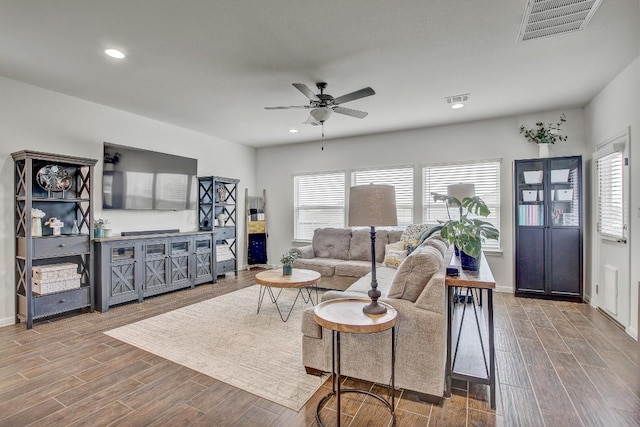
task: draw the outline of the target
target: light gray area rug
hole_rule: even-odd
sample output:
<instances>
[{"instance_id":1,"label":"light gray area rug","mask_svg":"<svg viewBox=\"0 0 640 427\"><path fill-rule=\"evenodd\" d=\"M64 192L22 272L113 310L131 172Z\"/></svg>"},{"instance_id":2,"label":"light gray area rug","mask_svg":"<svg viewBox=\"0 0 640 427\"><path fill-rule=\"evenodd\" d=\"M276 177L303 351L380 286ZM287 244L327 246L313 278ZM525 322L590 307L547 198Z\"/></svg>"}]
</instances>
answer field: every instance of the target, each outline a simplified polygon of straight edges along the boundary
<instances>
[{"instance_id":1,"label":"light gray area rug","mask_svg":"<svg viewBox=\"0 0 640 427\"><path fill-rule=\"evenodd\" d=\"M275 307L266 294L260 313L256 315L259 287L256 285L105 332L110 336L269 400L298 411L318 389L326 378L307 375L302 364L301 349L302 336L300 327L303 308L311 304L304 304L300 297L287 323L282 322ZM278 302L286 309L292 305L297 289L285 289Z\"/></svg>"}]
</instances>

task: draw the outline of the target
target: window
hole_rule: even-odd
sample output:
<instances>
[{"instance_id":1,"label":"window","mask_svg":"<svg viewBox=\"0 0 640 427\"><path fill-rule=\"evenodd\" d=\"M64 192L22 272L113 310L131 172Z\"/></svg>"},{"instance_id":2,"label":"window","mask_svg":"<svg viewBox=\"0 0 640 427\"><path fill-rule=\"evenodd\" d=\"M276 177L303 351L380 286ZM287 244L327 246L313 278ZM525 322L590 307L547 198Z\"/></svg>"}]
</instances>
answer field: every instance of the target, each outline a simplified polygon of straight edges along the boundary
<instances>
[{"instance_id":1,"label":"window","mask_svg":"<svg viewBox=\"0 0 640 427\"><path fill-rule=\"evenodd\" d=\"M294 240L312 240L314 230L318 228L331 227L345 227L345 172L330 173L303 175L294 175Z\"/></svg>"},{"instance_id":2,"label":"window","mask_svg":"<svg viewBox=\"0 0 640 427\"><path fill-rule=\"evenodd\" d=\"M623 176L622 159L623 157L621 152L615 152L597 159L598 180L598 223L599 231L602 237L617 240L625 240L624 227L623 207L624 203L623 196Z\"/></svg>"},{"instance_id":3,"label":"window","mask_svg":"<svg viewBox=\"0 0 640 427\"><path fill-rule=\"evenodd\" d=\"M386 184L394 186L396 191L396 200L398 225L407 225L413 223L413 167L405 167L403 168L379 169L360 170L351 172L351 185L378 184Z\"/></svg>"},{"instance_id":4,"label":"window","mask_svg":"<svg viewBox=\"0 0 640 427\"><path fill-rule=\"evenodd\" d=\"M475 187L475 194L481 197L491 211L490 215L485 219L499 230L500 226L499 216L500 210L500 160L478 162L449 164L427 166L423 167L423 223L434 223L438 221L445 221L449 219L446 205L442 202L434 202L432 193L447 194L447 185L457 183L473 183ZM482 245L486 249L500 250L499 240L488 240ZM452 209L451 214L456 216Z\"/></svg>"}]
</instances>

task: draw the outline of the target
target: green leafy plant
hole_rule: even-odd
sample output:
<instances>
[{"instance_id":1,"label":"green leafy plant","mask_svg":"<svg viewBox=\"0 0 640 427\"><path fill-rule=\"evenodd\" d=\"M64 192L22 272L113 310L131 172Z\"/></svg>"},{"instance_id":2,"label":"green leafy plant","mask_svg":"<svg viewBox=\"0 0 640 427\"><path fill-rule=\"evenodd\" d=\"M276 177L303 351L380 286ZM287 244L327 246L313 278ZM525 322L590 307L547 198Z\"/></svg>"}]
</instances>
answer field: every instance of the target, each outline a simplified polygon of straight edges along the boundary
<instances>
[{"instance_id":1,"label":"green leafy plant","mask_svg":"<svg viewBox=\"0 0 640 427\"><path fill-rule=\"evenodd\" d=\"M109 222L109 220L107 219L103 219L99 218L94 220L94 228L99 229L104 229Z\"/></svg>"},{"instance_id":2,"label":"green leafy plant","mask_svg":"<svg viewBox=\"0 0 640 427\"><path fill-rule=\"evenodd\" d=\"M545 127L545 124L541 122L536 123L537 128L533 129L526 129L524 125L521 125L519 130L521 134L523 133L526 139L537 144L542 144L546 143L555 144L556 141L566 141L568 137L565 135L561 135L561 125L566 122L566 117L564 113L560 117L559 122L554 124L549 122Z\"/></svg>"},{"instance_id":3,"label":"green leafy plant","mask_svg":"<svg viewBox=\"0 0 640 427\"><path fill-rule=\"evenodd\" d=\"M294 248L290 249L282 255L280 262L285 265L290 265L294 263L298 258L298 253Z\"/></svg>"},{"instance_id":4,"label":"green leafy plant","mask_svg":"<svg viewBox=\"0 0 640 427\"><path fill-rule=\"evenodd\" d=\"M434 201L442 201L446 203L449 220L443 223L443 227L440 231L441 237L451 243L455 244L458 248L471 257L476 258L481 255L482 242L487 239L497 239L499 236L499 232L492 224L477 217L486 217L491 213L483 200L479 196L471 197L466 197L461 201L454 197L436 193L432 193ZM453 207L458 209L462 208L462 213L459 219L452 219L449 209Z\"/></svg>"}]
</instances>

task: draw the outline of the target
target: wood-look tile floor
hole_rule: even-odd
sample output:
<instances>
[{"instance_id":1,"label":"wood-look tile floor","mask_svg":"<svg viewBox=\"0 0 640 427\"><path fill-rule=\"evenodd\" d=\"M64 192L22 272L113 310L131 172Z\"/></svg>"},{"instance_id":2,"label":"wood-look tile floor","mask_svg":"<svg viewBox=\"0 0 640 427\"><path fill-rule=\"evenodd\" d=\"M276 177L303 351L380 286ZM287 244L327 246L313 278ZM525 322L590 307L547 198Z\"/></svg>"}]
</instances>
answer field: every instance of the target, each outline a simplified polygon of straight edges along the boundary
<instances>
[{"instance_id":1,"label":"wood-look tile floor","mask_svg":"<svg viewBox=\"0 0 640 427\"><path fill-rule=\"evenodd\" d=\"M216 285L205 285L148 299L142 304L131 303L112 308L106 313L84 313L39 323L28 332L23 324L0 328L0 426L192 426L315 426L314 414L317 403L329 390L330 383L322 387L300 412L296 412L104 335L104 331L245 287L254 284L253 271L220 279ZM587 304L581 304L517 298L510 294L495 294L495 327L498 382L497 410L489 410L487 387L474 385L455 388L452 398L434 406L415 393L397 390L396 410L398 426L640 426L640 399L636 343L610 321ZM362 395L344 395L342 426L388 426L390 417L377 401ZM336 414L331 401L321 412L326 425L334 424ZM380 386L346 378L347 385L384 392Z\"/></svg>"}]
</instances>

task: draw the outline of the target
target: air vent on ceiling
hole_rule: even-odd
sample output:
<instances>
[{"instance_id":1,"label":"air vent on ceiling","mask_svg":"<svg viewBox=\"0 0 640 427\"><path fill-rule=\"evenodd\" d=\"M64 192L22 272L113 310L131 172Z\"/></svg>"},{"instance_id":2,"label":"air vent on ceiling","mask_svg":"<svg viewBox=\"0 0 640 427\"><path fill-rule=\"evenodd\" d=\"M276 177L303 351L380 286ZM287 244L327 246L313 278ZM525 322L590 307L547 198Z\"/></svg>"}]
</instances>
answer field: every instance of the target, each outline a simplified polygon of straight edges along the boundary
<instances>
[{"instance_id":1,"label":"air vent on ceiling","mask_svg":"<svg viewBox=\"0 0 640 427\"><path fill-rule=\"evenodd\" d=\"M583 30L590 20L603 0L528 0L518 38L518 42L541 38Z\"/></svg>"},{"instance_id":2,"label":"air vent on ceiling","mask_svg":"<svg viewBox=\"0 0 640 427\"><path fill-rule=\"evenodd\" d=\"M468 94L465 94L450 96L445 97L445 99L448 105L449 104L462 103L468 101L470 94L466 93Z\"/></svg>"}]
</instances>

